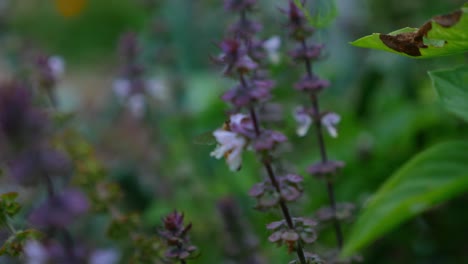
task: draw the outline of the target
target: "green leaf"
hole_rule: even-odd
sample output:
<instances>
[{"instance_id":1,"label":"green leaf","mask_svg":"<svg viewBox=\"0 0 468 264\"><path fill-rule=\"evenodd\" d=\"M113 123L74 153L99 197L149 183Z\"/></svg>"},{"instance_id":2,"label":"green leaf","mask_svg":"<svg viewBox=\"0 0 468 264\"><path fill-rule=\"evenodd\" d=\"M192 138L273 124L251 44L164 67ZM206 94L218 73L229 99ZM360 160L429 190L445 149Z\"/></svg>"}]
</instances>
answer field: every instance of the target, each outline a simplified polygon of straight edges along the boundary
<instances>
[{"instance_id":1,"label":"green leaf","mask_svg":"<svg viewBox=\"0 0 468 264\"><path fill-rule=\"evenodd\" d=\"M6 216L11 217L15 215L20 211L21 207L21 206L16 200L18 196L18 193L14 192L8 192L10 193L5 193L1 195L0 196L0 218L2 219Z\"/></svg>"},{"instance_id":2,"label":"green leaf","mask_svg":"<svg viewBox=\"0 0 468 264\"><path fill-rule=\"evenodd\" d=\"M405 28L386 34L375 33L359 39L350 44L359 47L375 49L387 51L414 58L428 58L444 56L467 52L468 50L468 3L453 13L433 17L427 22L419 28Z\"/></svg>"},{"instance_id":3,"label":"green leaf","mask_svg":"<svg viewBox=\"0 0 468 264\"><path fill-rule=\"evenodd\" d=\"M468 121L468 65L464 65L453 69L443 70L438 70L429 72L429 76L431 77L433 85L440 97L445 108L467 121Z\"/></svg>"},{"instance_id":4,"label":"green leaf","mask_svg":"<svg viewBox=\"0 0 468 264\"><path fill-rule=\"evenodd\" d=\"M26 242L30 240L36 240L42 238L44 235L37 230L31 229L25 230L20 230L13 234L1 245L0 250L0 256L7 255L13 257L17 257L23 252L23 248Z\"/></svg>"},{"instance_id":5,"label":"green leaf","mask_svg":"<svg viewBox=\"0 0 468 264\"><path fill-rule=\"evenodd\" d=\"M351 232L342 252L342 257L351 256L383 235L395 228L404 221L428 209L437 204L450 199L468 190L468 142L462 141L454 141L437 145L419 154L401 168L389 179L383 185L371 199L363 209L352 228Z\"/></svg>"}]
</instances>

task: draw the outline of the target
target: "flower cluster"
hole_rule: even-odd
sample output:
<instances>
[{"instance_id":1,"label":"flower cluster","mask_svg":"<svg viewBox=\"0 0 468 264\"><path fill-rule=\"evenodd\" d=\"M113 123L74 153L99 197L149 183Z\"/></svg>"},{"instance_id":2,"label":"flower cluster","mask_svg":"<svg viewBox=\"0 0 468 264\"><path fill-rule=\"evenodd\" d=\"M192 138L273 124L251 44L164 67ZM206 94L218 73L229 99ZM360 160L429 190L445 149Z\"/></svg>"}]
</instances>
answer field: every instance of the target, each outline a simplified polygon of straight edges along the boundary
<instances>
[{"instance_id":1,"label":"flower cluster","mask_svg":"<svg viewBox=\"0 0 468 264\"><path fill-rule=\"evenodd\" d=\"M300 226L300 221L294 221L286 203L296 201L301 195L303 189L301 185L303 179L300 175L288 174L281 176L277 176L277 171L273 163L273 154L278 145L286 141L286 136L280 132L263 128L261 123L265 121L259 118L267 115L258 113L271 97L271 91L275 84L268 76L264 69L265 63L263 59L267 57L276 57L271 55L279 46L281 40L273 38L267 41L260 41L255 35L262 29L260 24L254 21L248 16L255 8L256 1L248 0L225 0L226 11L239 13L239 20L229 27L228 33L232 36L219 44L222 53L213 60L224 67L224 75L236 79L237 83L228 91L222 95L221 99L233 107L229 120L222 128L216 130L213 134L217 141L219 146L210 154L218 159L225 157L230 169L234 172L240 168L242 160L242 154L244 150L252 150L258 155L267 173L267 179L257 184L250 191L250 195L257 199L257 209L263 210L275 208L280 209L287 227L292 232L299 232ZM290 250L296 251L300 263L306 264L306 259L303 247L304 240L296 239L287 244Z\"/></svg>"},{"instance_id":2,"label":"flower cluster","mask_svg":"<svg viewBox=\"0 0 468 264\"><path fill-rule=\"evenodd\" d=\"M58 176L67 176L70 170L68 157L63 153L55 150L47 143L47 134L50 130L50 126L46 113L33 105L32 98L30 91L23 86L17 83L0 84L0 146L2 147L0 155L7 163L9 170L9 175L18 183L24 185L29 185L36 184L47 177Z\"/></svg>"},{"instance_id":3,"label":"flower cluster","mask_svg":"<svg viewBox=\"0 0 468 264\"><path fill-rule=\"evenodd\" d=\"M136 33L132 32L128 32L120 38L119 53L121 60L121 67L119 77L114 80L113 87L113 91L119 101L128 108L133 115L138 118L142 118L145 114L149 96L156 99L165 99L167 91L166 90L166 84L161 80L153 78L147 78L145 66L141 61L140 55L142 51Z\"/></svg>"},{"instance_id":4,"label":"flower cluster","mask_svg":"<svg viewBox=\"0 0 468 264\"><path fill-rule=\"evenodd\" d=\"M26 264L36 264L59 263L64 263L77 264L81 263L98 264L112 264L118 262L119 256L117 252L113 250L92 250L81 244L65 245L55 240L45 240L40 242L35 240L29 240L24 247L24 252Z\"/></svg>"},{"instance_id":5,"label":"flower cluster","mask_svg":"<svg viewBox=\"0 0 468 264\"><path fill-rule=\"evenodd\" d=\"M184 223L184 214L174 211L165 217L163 220L164 227L159 231L160 236L164 239L168 247L165 253L166 257L171 260L180 261L184 264L186 259L190 258L195 256L197 249L198 248L190 243L189 232L193 224L190 223L186 225Z\"/></svg>"},{"instance_id":6,"label":"flower cluster","mask_svg":"<svg viewBox=\"0 0 468 264\"><path fill-rule=\"evenodd\" d=\"M47 91L53 89L57 83L63 75L65 71L65 62L63 58L59 56L55 55L51 56L48 56L44 54L39 54L36 58L35 62L37 83L39 84L39 87Z\"/></svg>"},{"instance_id":7,"label":"flower cluster","mask_svg":"<svg viewBox=\"0 0 468 264\"><path fill-rule=\"evenodd\" d=\"M314 114L314 109L311 107L307 108L300 106L295 109L294 118L298 124L298 127L296 131L298 135L302 137L306 135L310 127L314 123L320 123L327 131L330 136L334 138L338 137L337 126L341 119L341 118L338 114L331 112L324 112L317 115ZM318 118L318 120L313 121L313 118Z\"/></svg>"},{"instance_id":8,"label":"flower cluster","mask_svg":"<svg viewBox=\"0 0 468 264\"><path fill-rule=\"evenodd\" d=\"M33 227L41 229L45 234L40 238L32 231L25 232L12 230L9 246L19 244L24 249L25 263L104 263L111 264L117 262L117 254L101 251L93 251L82 246L74 241L67 228L88 211L89 205L88 200L82 192L73 188L60 189L54 183L60 182L66 185L71 174L71 162L66 154L55 149L51 143L52 125L47 113L34 104L31 91L18 82L0 84L0 155L7 168L7 174L16 182L21 185L34 186L42 183L47 189L47 197L29 214L29 222ZM55 181L55 177L61 177L61 181Z\"/></svg>"},{"instance_id":9,"label":"flower cluster","mask_svg":"<svg viewBox=\"0 0 468 264\"><path fill-rule=\"evenodd\" d=\"M279 206L280 201L293 202L300 198L303 192L302 186L300 185L303 180L303 177L295 174L287 174L289 175L281 176L277 177L277 181L280 188L280 193L277 192L275 187L269 180L265 180L262 182L254 185L249 192L249 195L253 197L257 200L256 209L265 210L270 208Z\"/></svg>"},{"instance_id":10,"label":"flower cluster","mask_svg":"<svg viewBox=\"0 0 468 264\"><path fill-rule=\"evenodd\" d=\"M304 243L309 244L314 243L317 237L314 227L318 224L315 220L307 218L292 218L295 228L291 229L288 225L285 220L277 221L271 223L267 225L267 229L274 232L269 236L269 241L278 244L278 245L285 244L289 245L294 243L299 240Z\"/></svg>"},{"instance_id":11,"label":"flower cluster","mask_svg":"<svg viewBox=\"0 0 468 264\"><path fill-rule=\"evenodd\" d=\"M214 131L213 134L218 143L217 148L210 155L218 159L219 159L224 157L231 171L236 171L241 168L242 158L242 154L244 150L254 150L257 152L266 152L274 150L277 146L279 144L286 141L287 139L285 135L277 131L264 129L257 134L253 120L250 116L243 114L232 114L228 122L227 122L220 128Z\"/></svg>"},{"instance_id":12,"label":"flower cluster","mask_svg":"<svg viewBox=\"0 0 468 264\"><path fill-rule=\"evenodd\" d=\"M340 161L335 161L329 160L325 144L323 129L325 129L331 137L336 138L338 134L337 126L341 119L338 114L331 112L320 110L318 97L320 93L330 86L330 82L322 79L313 72L312 67L312 63L320 58L323 45L307 43L308 38L312 36L315 29L308 25L306 17L301 8L293 0L289 0L289 8L281 10L287 15L288 19L287 26L290 38L296 42L296 47L288 53L291 59L297 63L304 63L305 67L305 74L300 80L295 83L294 88L305 95L305 97L310 99L310 107L299 106L294 113L294 117L298 124L297 133L300 136L305 136L311 125L315 125L315 132L320 151L321 160L315 163L308 168L308 173L326 182L328 195L330 202L330 206L320 210L317 214L319 220L333 222L338 248L341 249L343 242L343 238L340 223L341 218L338 215L338 206L335 200L334 187L335 178L340 170L344 167L344 163ZM300 2L304 6L306 1Z\"/></svg>"},{"instance_id":13,"label":"flower cluster","mask_svg":"<svg viewBox=\"0 0 468 264\"><path fill-rule=\"evenodd\" d=\"M88 201L84 195L79 191L75 189L66 189L68 190L63 190L59 193L47 198L46 202L35 209L29 216L29 221L34 225L39 227L60 229L65 228L70 225L80 216L84 214L88 211L89 205Z\"/></svg>"}]
</instances>

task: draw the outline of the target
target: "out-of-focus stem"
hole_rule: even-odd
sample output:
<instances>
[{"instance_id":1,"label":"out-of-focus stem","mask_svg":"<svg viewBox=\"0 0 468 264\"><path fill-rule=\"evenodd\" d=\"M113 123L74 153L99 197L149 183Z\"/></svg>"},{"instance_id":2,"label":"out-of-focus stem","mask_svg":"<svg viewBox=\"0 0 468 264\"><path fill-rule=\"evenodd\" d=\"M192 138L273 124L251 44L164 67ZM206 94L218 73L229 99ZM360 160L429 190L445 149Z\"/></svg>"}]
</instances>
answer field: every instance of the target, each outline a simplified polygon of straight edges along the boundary
<instances>
[{"instance_id":1,"label":"out-of-focus stem","mask_svg":"<svg viewBox=\"0 0 468 264\"><path fill-rule=\"evenodd\" d=\"M323 134L322 125L320 117L320 109L318 99L316 94L312 94L310 98L312 104L314 117L318 117L314 121L317 139L319 146L321 158L321 161L324 165L328 160L324 138ZM333 212L333 224L335 232L338 248L341 249L343 245L343 236L341 226L339 221L337 217L337 210L333 184L330 179L326 179L327 191L329 199L330 206ZM307 74L312 78L311 64L310 60L306 59L306 66ZM305 41L303 41L304 45L305 47Z\"/></svg>"}]
</instances>

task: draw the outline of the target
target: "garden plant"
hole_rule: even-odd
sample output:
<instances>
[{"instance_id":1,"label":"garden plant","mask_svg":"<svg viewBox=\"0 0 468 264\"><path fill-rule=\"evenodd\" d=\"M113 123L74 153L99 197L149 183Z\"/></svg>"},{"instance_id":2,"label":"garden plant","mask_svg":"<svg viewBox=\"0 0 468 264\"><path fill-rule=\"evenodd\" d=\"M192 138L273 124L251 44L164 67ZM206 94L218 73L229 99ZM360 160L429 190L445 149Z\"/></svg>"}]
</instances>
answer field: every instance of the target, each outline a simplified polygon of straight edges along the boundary
<instances>
[{"instance_id":1,"label":"garden plant","mask_svg":"<svg viewBox=\"0 0 468 264\"><path fill-rule=\"evenodd\" d=\"M253 0L112 0L0 0L0 263L54 264L175 263L277 264L418 263L468 263L466 251L468 180L468 2L458 1L417 0L413 1ZM366 35L373 31L392 31Z\"/></svg>"}]
</instances>

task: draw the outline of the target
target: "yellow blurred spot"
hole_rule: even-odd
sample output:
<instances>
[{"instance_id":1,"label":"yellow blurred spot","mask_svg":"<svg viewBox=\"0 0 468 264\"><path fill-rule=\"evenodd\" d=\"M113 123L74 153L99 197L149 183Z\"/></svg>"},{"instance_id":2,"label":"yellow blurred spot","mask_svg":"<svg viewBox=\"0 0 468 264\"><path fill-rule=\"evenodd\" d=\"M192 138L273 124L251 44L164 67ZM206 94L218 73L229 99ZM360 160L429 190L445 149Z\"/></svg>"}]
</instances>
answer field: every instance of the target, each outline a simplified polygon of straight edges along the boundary
<instances>
[{"instance_id":1,"label":"yellow blurred spot","mask_svg":"<svg viewBox=\"0 0 468 264\"><path fill-rule=\"evenodd\" d=\"M62 16L67 17L73 17L79 15L82 11L83 10L86 3L86 0L55 0L55 4L58 11Z\"/></svg>"}]
</instances>

